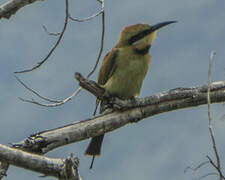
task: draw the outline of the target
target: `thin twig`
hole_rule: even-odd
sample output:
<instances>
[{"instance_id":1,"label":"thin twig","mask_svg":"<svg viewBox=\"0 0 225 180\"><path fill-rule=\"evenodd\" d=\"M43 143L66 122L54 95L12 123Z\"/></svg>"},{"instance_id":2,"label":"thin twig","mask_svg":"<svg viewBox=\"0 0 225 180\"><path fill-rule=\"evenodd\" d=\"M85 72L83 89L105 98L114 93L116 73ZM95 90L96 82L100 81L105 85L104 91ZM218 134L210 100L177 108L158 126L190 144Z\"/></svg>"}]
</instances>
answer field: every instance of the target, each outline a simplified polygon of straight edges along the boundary
<instances>
[{"instance_id":1,"label":"thin twig","mask_svg":"<svg viewBox=\"0 0 225 180\"><path fill-rule=\"evenodd\" d=\"M30 69L28 69L21 71L13 72L16 73L21 73L30 72L38 68L44 63L45 63L54 51L59 44L63 36L67 26L68 22L68 17L69 17L68 13L69 9L68 11L69 7L68 0L65 0L66 7L65 14L66 14L65 16L64 25L59 37L55 44L49 52L47 56L41 61L36 64L38 65L36 65Z\"/></svg>"},{"instance_id":2,"label":"thin twig","mask_svg":"<svg viewBox=\"0 0 225 180\"><path fill-rule=\"evenodd\" d=\"M98 0L101 4L102 8L101 6L102 12L102 22L101 20L102 24L102 28L101 39L101 43L99 53L95 64L92 70L87 76L88 79L95 71L97 67L101 57L104 45L104 41L105 27L105 19L104 4L104 0Z\"/></svg>"},{"instance_id":3,"label":"thin twig","mask_svg":"<svg viewBox=\"0 0 225 180\"><path fill-rule=\"evenodd\" d=\"M211 78L211 73L213 57L214 57L215 53L213 50L210 54L209 66L208 71L208 86L207 97L208 111L209 127L210 136L212 141L213 148L216 158L216 164L215 166L211 163L213 162L208 156L209 161L214 167L218 167L216 168L219 174L219 179L222 180L223 177L221 171L220 160L216 145L213 129L213 125L211 116L210 103L211 105L210 94Z\"/></svg>"},{"instance_id":4,"label":"thin twig","mask_svg":"<svg viewBox=\"0 0 225 180\"><path fill-rule=\"evenodd\" d=\"M188 170L192 170L194 173L196 171L205 165L209 163L209 161L204 161L206 162L203 162L196 167L187 166L189 167L185 168L184 172L185 174Z\"/></svg>"},{"instance_id":5,"label":"thin twig","mask_svg":"<svg viewBox=\"0 0 225 180\"><path fill-rule=\"evenodd\" d=\"M95 17L96 17L105 11L103 10L105 9L101 9L100 11L88 17L82 19L78 18L73 18L69 13L69 18L73 21L80 22L84 22L90 20Z\"/></svg>"},{"instance_id":6,"label":"thin twig","mask_svg":"<svg viewBox=\"0 0 225 180\"><path fill-rule=\"evenodd\" d=\"M21 86L23 86L31 92L37 96L42 99L53 103L58 103L62 101L56 100L55 100L45 97L41 95L31 88L29 87L21 80L16 76L15 75L16 80L21 84L23 85ZM26 102L30 100L26 100L22 98L18 98L21 99L21 100Z\"/></svg>"},{"instance_id":7,"label":"thin twig","mask_svg":"<svg viewBox=\"0 0 225 180\"><path fill-rule=\"evenodd\" d=\"M70 96L62 100L55 103L51 103L47 104L41 103L37 101L36 101L33 99L29 100L25 99L19 97L20 100L24 102L35 104L40 106L49 107L54 107L59 106L63 104L64 104L69 101L80 92L82 88L80 87L75 91L74 92L71 96Z\"/></svg>"},{"instance_id":8,"label":"thin twig","mask_svg":"<svg viewBox=\"0 0 225 180\"><path fill-rule=\"evenodd\" d=\"M42 106L49 107L54 107L59 106L64 104L70 100L78 94L83 89L80 87L70 96L60 101L61 100L52 100L52 99L41 96L41 95L30 88L26 88L29 86L27 86L23 83L21 83L24 87L30 91L35 94L40 98L47 101L52 102L54 103L47 104L41 103L32 99L30 100L25 99L21 98L18 98L24 102L26 102ZM87 78L88 79L95 71L97 67L101 57L103 51L104 43L105 25L104 7L104 0L96 0L101 3L101 12L100 10L99 14L102 14L102 27L101 38L101 42L99 51L97 59L95 64L93 68L90 73L86 76ZM68 16L70 15L68 14L67 14ZM67 22L66 23L67 25ZM62 33L61 34L62 36Z\"/></svg>"},{"instance_id":9,"label":"thin twig","mask_svg":"<svg viewBox=\"0 0 225 180\"><path fill-rule=\"evenodd\" d=\"M220 178L220 179L224 180L225 178L222 173L221 171L222 170L218 168L218 164L217 166L208 155L206 156L208 159L210 164L218 171ZM217 175L218 175L218 174L217 173Z\"/></svg>"},{"instance_id":10,"label":"thin twig","mask_svg":"<svg viewBox=\"0 0 225 180\"><path fill-rule=\"evenodd\" d=\"M49 32L47 28L45 27L47 26L42 25L44 26L42 26L44 30L48 35L54 36L58 36L62 33L58 32L58 33Z\"/></svg>"},{"instance_id":11,"label":"thin twig","mask_svg":"<svg viewBox=\"0 0 225 180\"><path fill-rule=\"evenodd\" d=\"M216 175L217 177L218 174L214 172L210 173L208 173L198 178L198 180L200 180L209 176Z\"/></svg>"}]
</instances>

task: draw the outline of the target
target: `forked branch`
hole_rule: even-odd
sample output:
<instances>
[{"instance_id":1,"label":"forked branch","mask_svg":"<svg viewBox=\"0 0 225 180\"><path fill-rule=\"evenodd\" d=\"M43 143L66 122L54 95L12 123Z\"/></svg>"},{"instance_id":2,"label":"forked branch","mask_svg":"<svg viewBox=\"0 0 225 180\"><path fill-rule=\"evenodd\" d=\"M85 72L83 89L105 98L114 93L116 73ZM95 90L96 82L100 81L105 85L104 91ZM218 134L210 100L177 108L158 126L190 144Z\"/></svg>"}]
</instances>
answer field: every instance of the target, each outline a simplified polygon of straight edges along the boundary
<instances>
[{"instance_id":1,"label":"forked branch","mask_svg":"<svg viewBox=\"0 0 225 180\"><path fill-rule=\"evenodd\" d=\"M1 5L0 6L0 19L4 18L8 19L14 14L21 8L25 6L33 3L37 1L44 1L42 0L9 0L9 1Z\"/></svg>"},{"instance_id":2,"label":"forked branch","mask_svg":"<svg viewBox=\"0 0 225 180\"><path fill-rule=\"evenodd\" d=\"M88 119L78 122L54 129L41 132L34 134L18 143L14 144L14 147L20 148L27 151L32 152L44 154L51 150L61 146L79 141L103 134L117 129L126 125L133 122L137 122L145 118L153 116L162 113L179 109L207 104L207 94L208 86L204 84L203 86L186 88L178 88L170 90L151 96L145 98L126 100L125 101L118 99L108 97L107 102L112 105L112 108L117 109L110 113L104 114ZM210 86L211 92L210 90L211 103L218 103L225 102L225 81L221 81L219 82L213 82ZM91 92L95 94L97 89L99 88L98 99L105 98L104 92L101 96L102 88L97 86L97 83L84 78L80 74L81 81L80 85L84 88L90 91L95 87L95 91ZM91 88L86 88L88 86ZM87 81L88 83L84 82Z\"/></svg>"},{"instance_id":3,"label":"forked branch","mask_svg":"<svg viewBox=\"0 0 225 180\"><path fill-rule=\"evenodd\" d=\"M79 162L78 158L74 158L72 155L65 159L60 159L48 158L43 156L25 152L17 149L8 147L0 144L0 155L1 163L5 163L6 162L12 165L30 170L44 174L44 176L52 176L57 178L61 180L79 180L80 178L78 171L78 168Z\"/></svg>"}]
</instances>

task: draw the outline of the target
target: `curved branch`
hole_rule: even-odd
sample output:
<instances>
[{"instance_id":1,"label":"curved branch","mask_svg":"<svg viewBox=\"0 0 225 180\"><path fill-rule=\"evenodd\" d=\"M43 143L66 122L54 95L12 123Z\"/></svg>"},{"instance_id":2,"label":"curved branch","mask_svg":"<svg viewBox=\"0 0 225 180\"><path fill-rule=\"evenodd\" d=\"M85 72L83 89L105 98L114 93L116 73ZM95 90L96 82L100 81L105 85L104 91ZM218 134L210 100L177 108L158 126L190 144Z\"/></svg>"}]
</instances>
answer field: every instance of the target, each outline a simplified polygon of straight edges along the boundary
<instances>
[{"instance_id":1,"label":"curved branch","mask_svg":"<svg viewBox=\"0 0 225 180\"><path fill-rule=\"evenodd\" d=\"M16 13L19 9L25 6L33 3L37 1L44 1L42 0L9 0L9 1L1 5L0 6L0 19L3 18L9 19L12 15Z\"/></svg>"},{"instance_id":2,"label":"curved branch","mask_svg":"<svg viewBox=\"0 0 225 180\"><path fill-rule=\"evenodd\" d=\"M97 67L101 57L103 51L104 43L105 26L105 19L104 4L104 0L103 0L101 1L100 2L102 6L102 13L101 11L102 16L100 17L102 17L102 21L100 22L102 22L102 26L101 39L101 43L97 59L95 64L93 68L89 74L87 76L88 79L95 71Z\"/></svg>"},{"instance_id":3,"label":"curved branch","mask_svg":"<svg viewBox=\"0 0 225 180\"><path fill-rule=\"evenodd\" d=\"M23 99L25 98L18 98L24 102L35 104L40 106L49 107L54 107L62 105L69 101L74 97L77 96L82 89L80 86L76 91L74 91L72 95L62 100L55 100L48 98L45 97L41 95L32 89L30 88L17 77L15 78L27 89L39 97L39 98L47 101L51 103L43 103L33 100ZM90 18L94 17L100 14L102 14L102 23L101 42L100 47L97 59L95 64L91 71L88 73L87 78L89 78L95 71L99 63L103 50L104 43L105 25L104 6L104 0L96 0L101 3L101 11L98 13L88 18ZM27 70L15 72L16 73L22 73L31 71L37 68L43 64L51 54L52 52L50 51L49 55L42 61L38 64L32 68ZM68 12L68 0L66 0L66 16L64 26L64 32L66 27L65 26L67 23L69 15ZM53 35L59 35L57 34L48 32L46 28L44 27L48 34ZM62 36L62 32L58 40L60 41L60 37Z\"/></svg>"},{"instance_id":4,"label":"curved branch","mask_svg":"<svg viewBox=\"0 0 225 180\"><path fill-rule=\"evenodd\" d=\"M104 114L88 119L61 127L54 129L41 132L34 134L22 141L13 145L13 146L30 152L39 153L43 154L58 147L68 144L87 139L91 137L97 136L115 130L124 126L130 123L137 122L145 118L160 114L166 112L184 108L197 106L207 104L207 92L208 86L204 85L199 87L183 88L178 88L163 92L149 97L133 100L127 100L125 101L119 100L108 101L111 102L116 102L118 106L115 107L122 107L122 108L111 113ZM210 93L211 103L220 103L225 101L225 81L221 81L212 83L210 87ZM90 83L94 83L91 80Z\"/></svg>"},{"instance_id":5,"label":"curved branch","mask_svg":"<svg viewBox=\"0 0 225 180\"><path fill-rule=\"evenodd\" d=\"M43 156L25 152L20 150L8 147L0 144L0 158L2 162L6 162L13 165L30 170L44 174L46 176L52 176L58 178L62 180L66 179L67 180L77 179L78 180L80 179L78 171L79 160L78 159L71 156L66 159L60 159L48 158Z\"/></svg>"},{"instance_id":6,"label":"curved branch","mask_svg":"<svg viewBox=\"0 0 225 180\"><path fill-rule=\"evenodd\" d=\"M55 100L45 97L41 95L36 91L29 87L21 80L16 76L14 76L19 83L24 87L34 94L38 97L42 99L50 102L57 103L62 102L58 100ZM29 100L24 99L19 97L20 100L27 102Z\"/></svg>"},{"instance_id":7,"label":"curved branch","mask_svg":"<svg viewBox=\"0 0 225 180\"><path fill-rule=\"evenodd\" d=\"M102 8L100 11L88 17L82 19L80 18L73 18L70 14L69 17L72 21L80 22L84 22L92 19L95 17L96 17L101 14L104 10Z\"/></svg>"},{"instance_id":8,"label":"curved branch","mask_svg":"<svg viewBox=\"0 0 225 180\"><path fill-rule=\"evenodd\" d=\"M46 62L51 55L55 50L59 44L62 39L64 34L67 27L69 15L68 12L69 14L69 3L68 1L70 0L65 0L65 14L64 25L60 34L56 42L47 55L44 59L39 62L34 66L32 68L20 71L13 72L16 73L21 73L30 72L38 68L44 63Z\"/></svg>"}]
</instances>

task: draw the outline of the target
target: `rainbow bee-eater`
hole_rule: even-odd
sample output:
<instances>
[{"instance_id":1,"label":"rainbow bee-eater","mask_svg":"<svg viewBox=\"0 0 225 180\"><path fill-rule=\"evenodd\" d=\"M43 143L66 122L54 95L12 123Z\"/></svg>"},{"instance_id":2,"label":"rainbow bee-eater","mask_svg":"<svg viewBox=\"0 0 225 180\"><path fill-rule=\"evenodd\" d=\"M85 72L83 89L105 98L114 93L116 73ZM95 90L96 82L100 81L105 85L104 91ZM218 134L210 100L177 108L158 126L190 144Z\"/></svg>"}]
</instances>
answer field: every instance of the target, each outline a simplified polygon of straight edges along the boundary
<instances>
[{"instance_id":1,"label":"rainbow bee-eater","mask_svg":"<svg viewBox=\"0 0 225 180\"><path fill-rule=\"evenodd\" d=\"M149 50L153 42L156 37L157 30L176 21L167 21L151 26L147 24L137 24L131 25L126 27L121 31L119 41L112 50L107 53L102 62L100 70L98 74L98 84L105 88L106 92L112 96L115 96L121 99L128 99L133 98L139 96L142 84L143 81L147 73L149 66L151 62L151 56ZM95 156L99 156L101 152L101 147L104 136L104 134L92 138L90 143L85 152L85 155L89 155L93 156L92 162L90 168L92 168Z\"/></svg>"}]
</instances>

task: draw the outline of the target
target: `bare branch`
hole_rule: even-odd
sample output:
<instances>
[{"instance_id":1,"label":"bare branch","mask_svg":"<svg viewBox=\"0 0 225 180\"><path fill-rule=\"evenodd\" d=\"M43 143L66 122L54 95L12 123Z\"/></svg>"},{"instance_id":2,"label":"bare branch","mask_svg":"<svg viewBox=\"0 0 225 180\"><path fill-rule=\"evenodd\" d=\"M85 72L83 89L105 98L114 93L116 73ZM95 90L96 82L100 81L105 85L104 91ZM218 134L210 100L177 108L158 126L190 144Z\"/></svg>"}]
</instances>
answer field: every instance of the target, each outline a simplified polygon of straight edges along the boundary
<instances>
[{"instance_id":1,"label":"bare branch","mask_svg":"<svg viewBox=\"0 0 225 180\"><path fill-rule=\"evenodd\" d=\"M102 28L101 39L101 43L99 53L95 64L92 70L87 76L88 79L95 71L97 67L101 57L104 45L104 41L105 27L105 20L104 5L104 0L98 0L101 4L102 8L101 6L102 14L101 12L102 16L102 22L101 20L102 24Z\"/></svg>"},{"instance_id":2,"label":"bare branch","mask_svg":"<svg viewBox=\"0 0 225 180\"><path fill-rule=\"evenodd\" d=\"M211 101L210 93L211 79L211 73L213 57L214 57L215 53L213 50L210 54L209 66L208 71L208 84L207 97L208 111L209 127L210 136L212 141L213 148L216 158L216 165L217 163L216 167L218 168L216 168L219 174L219 179L222 180L223 178L222 172L221 171L220 158L217 150L214 134L213 129L213 125L212 120L210 107ZM212 160L208 157L209 160L212 165Z\"/></svg>"},{"instance_id":3,"label":"bare branch","mask_svg":"<svg viewBox=\"0 0 225 180\"><path fill-rule=\"evenodd\" d=\"M26 88L28 87L20 80L19 82L27 89L36 95L40 98L47 101L52 102L54 103L44 104L46 103L41 103L32 99L33 100L29 100L22 98L18 98L24 102L35 104L41 106L48 107L52 107L59 106L64 104L70 100L80 92L83 89L79 87L72 95L64 99L59 101L60 100L54 100L43 96L38 93L30 88ZM101 57L104 45L104 36L105 28L104 11L104 0L99 0L97 1L101 3L101 12L100 10L99 14L102 14L102 28L101 39L101 43L99 53L95 64L92 70L87 76L88 79L95 71L97 67ZM39 67L36 66L29 70L28 71L30 71L32 71L35 67L35 69ZM24 72L24 71L20 71L22 72L14 72L16 73L20 73ZM51 33L49 33L46 28L46 30L49 34L54 35ZM58 34L53 34L55 35L57 35ZM27 70L25 70L26 73L27 71ZM69 14L66 15L69 16ZM66 24L65 22L64 26ZM42 62L44 63L43 60ZM47 60L46 58L45 60ZM68 12L68 9L67 10ZM45 27L44 28L45 30ZM61 34L62 36L62 33ZM18 78L17 79L18 81Z\"/></svg>"},{"instance_id":4,"label":"bare branch","mask_svg":"<svg viewBox=\"0 0 225 180\"><path fill-rule=\"evenodd\" d=\"M214 172L212 173L208 173L198 178L199 180L207 177L210 176L214 175L215 176L216 175L217 177L218 174Z\"/></svg>"},{"instance_id":5,"label":"bare branch","mask_svg":"<svg viewBox=\"0 0 225 180\"><path fill-rule=\"evenodd\" d=\"M37 1L44 1L42 0L9 0L9 1L1 5L0 6L0 19L3 18L9 19L12 15L16 13L19 9L25 6L33 3Z\"/></svg>"},{"instance_id":6,"label":"bare branch","mask_svg":"<svg viewBox=\"0 0 225 180\"><path fill-rule=\"evenodd\" d=\"M189 167L185 168L184 172L185 174L188 170L192 170L194 172L201 168L202 167L209 163L209 161L204 161L206 162L203 162L196 167L187 166Z\"/></svg>"},{"instance_id":7,"label":"bare branch","mask_svg":"<svg viewBox=\"0 0 225 180\"><path fill-rule=\"evenodd\" d=\"M58 36L62 33L58 32L58 33L49 32L47 28L45 27L47 26L42 25L44 26L42 26L44 30L48 35L54 36Z\"/></svg>"},{"instance_id":8,"label":"bare branch","mask_svg":"<svg viewBox=\"0 0 225 180\"><path fill-rule=\"evenodd\" d=\"M104 9L101 9L100 11L88 17L82 19L78 18L73 18L70 14L69 17L72 21L80 22L83 22L93 19L93 18L98 16L99 15L104 12Z\"/></svg>"},{"instance_id":9,"label":"bare branch","mask_svg":"<svg viewBox=\"0 0 225 180\"><path fill-rule=\"evenodd\" d=\"M185 174L188 170L193 170L191 171L195 172L204 166L210 163L211 165L210 161L206 161L204 162L203 162L196 167L193 167L195 168L188 166L184 171ZM195 178L199 180L209 176L215 175L218 176L218 173L212 172L210 173L208 173L199 177L200 178Z\"/></svg>"},{"instance_id":10,"label":"bare branch","mask_svg":"<svg viewBox=\"0 0 225 180\"><path fill-rule=\"evenodd\" d=\"M4 177L7 176L7 171L9 167L9 164L4 162L0 162L0 180Z\"/></svg>"},{"instance_id":11,"label":"bare branch","mask_svg":"<svg viewBox=\"0 0 225 180\"><path fill-rule=\"evenodd\" d=\"M71 156L65 160L61 159L57 159L49 158L35 154L22 151L22 150L17 149L8 147L0 144L0 158L2 162L6 162L13 165L30 170L44 174L46 176L53 176L60 179L65 179L70 180L75 179L79 180L79 174L77 169L79 164L79 162L78 158L75 158Z\"/></svg>"},{"instance_id":12,"label":"bare branch","mask_svg":"<svg viewBox=\"0 0 225 180\"><path fill-rule=\"evenodd\" d=\"M54 103L48 103L50 104L41 103L37 101L36 101L33 99L30 100L19 97L19 98L21 101L29 103L34 104L45 107L54 107L62 105L69 101L80 92L82 88L80 87L75 91L74 91L72 95L62 100L56 101L58 100L51 100L56 102Z\"/></svg>"},{"instance_id":13,"label":"bare branch","mask_svg":"<svg viewBox=\"0 0 225 180\"><path fill-rule=\"evenodd\" d=\"M103 101L103 96L105 92L105 89L103 88L97 83L93 81L91 81L85 78L79 73L75 73L74 77L79 81L79 85L93 94L99 99L102 99Z\"/></svg>"},{"instance_id":14,"label":"bare branch","mask_svg":"<svg viewBox=\"0 0 225 180\"><path fill-rule=\"evenodd\" d=\"M219 178L222 180L224 180L225 178L222 173L221 171L222 170L217 167L219 166L215 164L209 156L205 156L208 158L210 164L217 170L218 174L217 175L219 174Z\"/></svg>"},{"instance_id":15,"label":"bare branch","mask_svg":"<svg viewBox=\"0 0 225 180\"><path fill-rule=\"evenodd\" d=\"M199 92L203 93L207 93L208 89L208 85L204 85L200 87L180 88L171 89L171 90L160 93L157 95L152 96L141 99L137 98L135 102L133 99L123 100L113 97L111 98L106 96L108 95L103 92L103 88L96 83L97 82L91 81L85 78L79 73L75 73L75 78L79 81L79 85L83 88L91 93L99 99L103 100L106 98L104 97L109 98L107 102L115 105L113 106L118 106L117 110L118 109L127 109L139 106L143 106L158 103L158 99L160 95L160 100L161 102L165 101L169 101L186 98L191 98L189 97L195 98L195 96L200 96ZM217 90L221 90L221 93L223 93L224 87L224 83L225 81L221 81L217 82L212 82L213 86L211 88L211 92L215 94ZM145 101L149 103L151 104L145 104ZM207 100L207 96L206 99L204 100Z\"/></svg>"},{"instance_id":16,"label":"bare branch","mask_svg":"<svg viewBox=\"0 0 225 180\"><path fill-rule=\"evenodd\" d=\"M19 100L20 100L24 102L34 104L45 107L48 107L48 104L40 103L37 101L36 101L33 99L30 100L19 97L18 96ZM52 103L54 104L58 104L62 102L56 102L58 103Z\"/></svg>"},{"instance_id":17,"label":"bare branch","mask_svg":"<svg viewBox=\"0 0 225 180\"><path fill-rule=\"evenodd\" d=\"M43 96L38 93L36 93L38 92L34 90L29 87L21 80L16 76L15 75L16 80L21 84L23 85L21 86L23 86L28 90L37 96L42 99L50 102L57 103L62 102L60 101L51 99ZM22 98L18 98L21 100L27 102L25 101L29 101L30 100L26 100Z\"/></svg>"},{"instance_id":18,"label":"bare branch","mask_svg":"<svg viewBox=\"0 0 225 180\"><path fill-rule=\"evenodd\" d=\"M15 77L19 83L20 83L28 90L40 98L46 101L51 102L53 103L47 104L41 103L37 101L36 101L33 99L30 100L19 97L20 100L24 102L35 104L40 106L49 107L53 107L61 105L65 103L70 100L80 92L82 88L81 87L76 90L72 95L62 100L56 100L45 97L41 95L36 91L29 87L20 79L16 76Z\"/></svg>"},{"instance_id":19,"label":"bare branch","mask_svg":"<svg viewBox=\"0 0 225 180\"><path fill-rule=\"evenodd\" d=\"M204 84L204 86L188 88L178 88L163 92L149 97L132 100L128 100L123 103L119 102L119 107L122 107L121 110L110 113L104 114L88 119L62 127L42 132L32 135L26 139L18 143L14 144L14 147L20 148L27 151L44 154L51 150L61 146L83 140L88 138L97 136L114 130L133 122L137 122L145 118L156 115L162 113L179 109L207 104L207 92L208 86ZM220 103L225 101L225 81L221 81L212 83L210 87L212 92L210 94L212 103Z\"/></svg>"},{"instance_id":20,"label":"bare branch","mask_svg":"<svg viewBox=\"0 0 225 180\"><path fill-rule=\"evenodd\" d=\"M13 145L13 147L19 148L26 151L31 152L42 154L46 153L56 148L61 146L79 141L105 133L112 131L132 122L137 122L147 117L153 116L161 113L170 111L178 109L207 104L207 94L208 86L204 85L199 87L183 88L178 88L163 92L149 97L133 100L120 101L112 99L107 102L114 104L116 102L116 107L121 110L106 114L105 114L82 121L58 128L41 132L36 134L34 134L22 141ZM210 93L212 103L219 103L225 101L225 81L221 81L219 82L213 82L210 87L211 92ZM96 92L98 88L97 83L86 79L79 78L76 79L81 79L80 84L84 87L90 84L97 88L95 90ZM103 88L99 87L101 93ZM104 100L104 92L102 97ZM86 88L90 90L93 88ZM86 84L84 86L81 84Z\"/></svg>"},{"instance_id":21,"label":"bare branch","mask_svg":"<svg viewBox=\"0 0 225 180\"><path fill-rule=\"evenodd\" d=\"M68 0L65 0L65 5L66 3L65 7L66 5L65 16L64 25L59 37L55 44L44 59L41 61L36 64L38 65L36 65L30 69L28 69L21 71L13 72L16 73L21 73L30 72L38 68L44 63L45 63L57 47L62 39L63 36L65 32L68 22L68 17L69 17L68 13L69 9L68 11L69 7Z\"/></svg>"}]
</instances>

